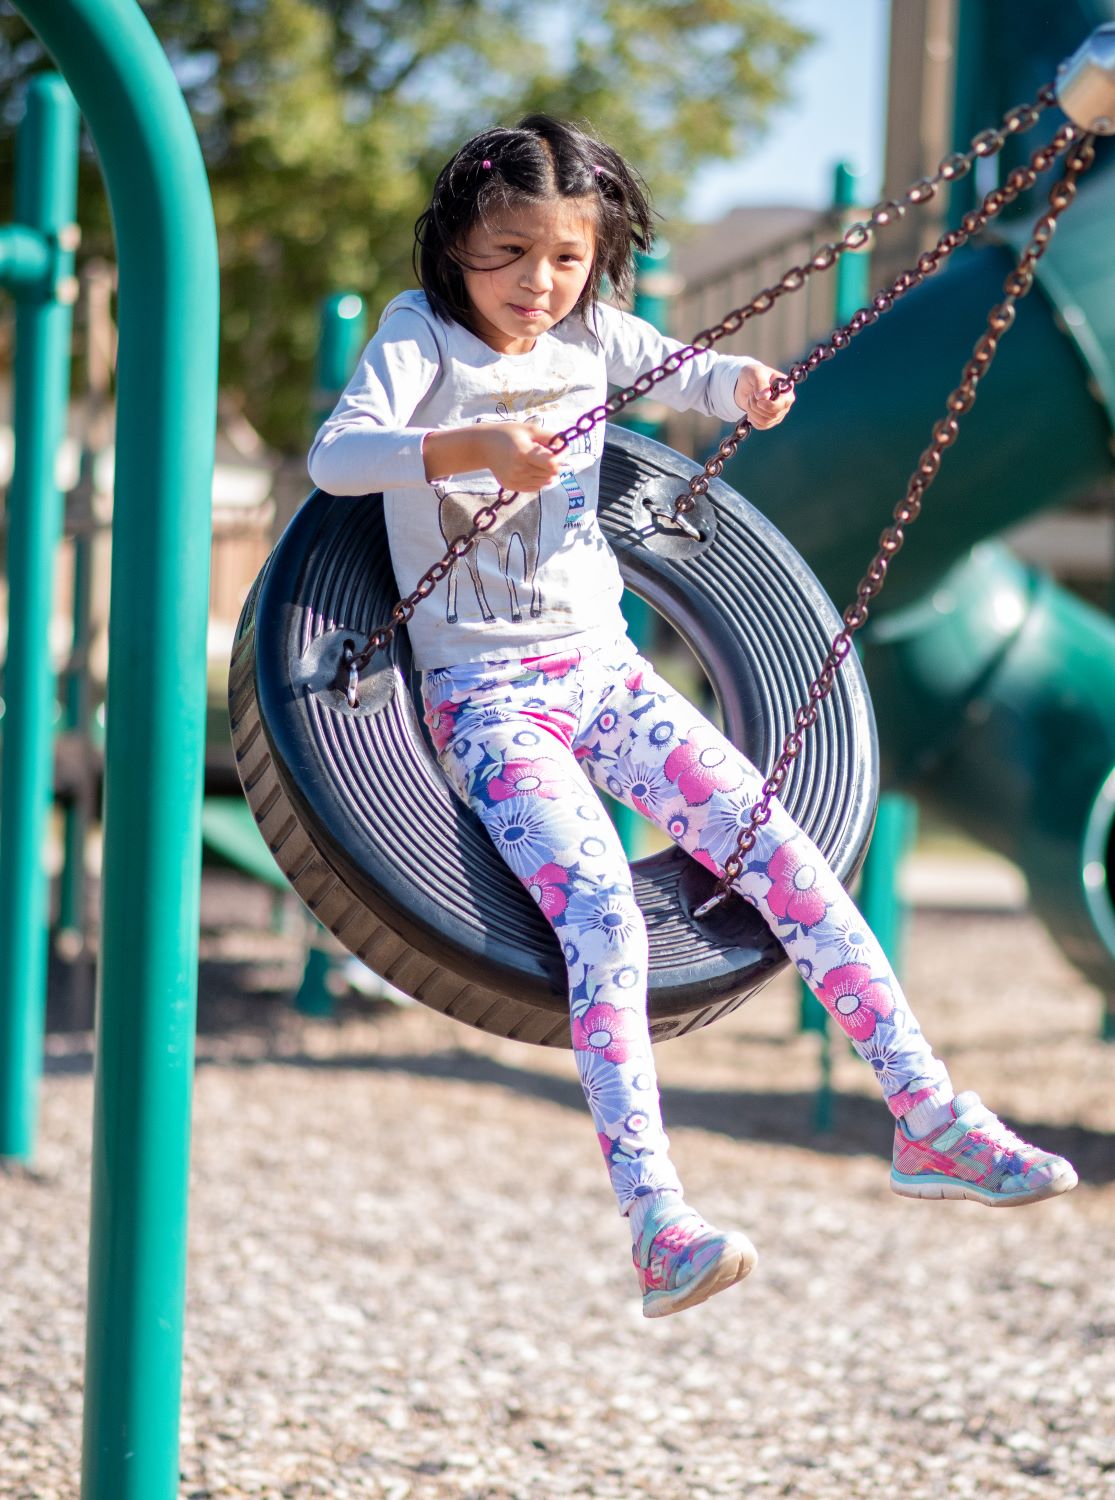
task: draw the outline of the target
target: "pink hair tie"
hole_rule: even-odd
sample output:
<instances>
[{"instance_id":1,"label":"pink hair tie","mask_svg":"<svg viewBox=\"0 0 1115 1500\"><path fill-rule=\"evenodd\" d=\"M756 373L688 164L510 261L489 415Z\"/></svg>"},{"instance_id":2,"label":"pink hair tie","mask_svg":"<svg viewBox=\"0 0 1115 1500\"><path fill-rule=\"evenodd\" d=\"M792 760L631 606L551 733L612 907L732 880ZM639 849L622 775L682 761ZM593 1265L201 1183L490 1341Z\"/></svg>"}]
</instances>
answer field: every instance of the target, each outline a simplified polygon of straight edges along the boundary
<instances>
[{"instance_id":1,"label":"pink hair tie","mask_svg":"<svg viewBox=\"0 0 1115 1500\"><path fill-rule=\"evenodd\" d=\"M488 158L482 161L482 168L487 170L491 168L491 162Z\"/></svg>"},{"instance_id":2,"label":"pink hair tie","mask_svg":"<svg viewBox=\"0 0 1115 1500\"><path fill-rule=\"evenodd\" d=\"M594 165L593 170L595 175L598 176L602 175L604 171L603 167L599 165Z\"/></svg>"}]
</instances>

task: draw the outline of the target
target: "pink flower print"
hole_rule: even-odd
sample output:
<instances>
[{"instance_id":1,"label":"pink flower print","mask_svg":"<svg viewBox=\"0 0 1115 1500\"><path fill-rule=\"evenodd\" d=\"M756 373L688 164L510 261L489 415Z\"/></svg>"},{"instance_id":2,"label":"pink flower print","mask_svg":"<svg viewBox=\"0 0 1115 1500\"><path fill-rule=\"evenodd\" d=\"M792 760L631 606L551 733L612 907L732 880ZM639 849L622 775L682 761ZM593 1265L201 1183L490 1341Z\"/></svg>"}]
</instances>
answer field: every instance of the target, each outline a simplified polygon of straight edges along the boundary
<instances>
[{"instance_id":1,"label":"pink flower print","mask_svg":"<svg viewBox=\"0 0 1115 1500\"><path fill-rule=\"evenodd\" d=\"M569 881L569 871L556 863L547 863L532 875L526 877L524 881L531 896L547 919L552 921L566 910L567 903L566 887Z\"/></svg>"},{"instance_id":2,"label":"pink flower print","mask_svg":"<svg viewBox=\"0 0 1115 1500\"><path fill-rule=\"evenodd\" d=\"M872 979L868 966L853 963L836 967L827 973L817 992L818 997L837 1020L843 1030L856 1040L864 1041L873 1035L880 1018L885 1019L893 1013L894 1005L885 986Z\"/></svg>"},{"instance_id":3,"label":"pink flower print","mask_svg":"<svg viewBox=\"0 0 1115 1500\"><path fill-rule=\"evenodd\" d=\"M720 738L699 727L689 733L683 742L667 756L663 769L668 779L676 783L687 804L697 806L705 804L715 792L726 792L737 788L742 782L742 773L725 748Z\"/></svg>"},{"instance_id":4,"label":"pink flower print","mask_svg":"<svg viewBox=\"0 0 1115 1500\"><path fill-rule=\"evenodd\" d=\"M624 679L624 685L629 691L638 692L642 690L643 684L643 671L641 669L630 672Z\"/></svg>"},{"instance_id":5,"label":"pink flower print","mask_svg":"<svg viewBox=\"0 0 1115 1500\"><path fill-rule=\"evenodd\" d=\"M446 748L452 739L455 728L456 720L462 706L447 699L434 706L427 708L425 719L430 730L436 751L440 755Z\"/></svg>"},{"instance_id":6,"label":"pink flower print","mask_svg":"<svg viewBox=\"0 0 1115 1500\"><path fill-rule=\"evenodd\" d=\"M633 1011L619 1009L607 1003L593 1004L583 1015L574 1018L572 1024L572 1043L575 1051L592 1052L612 1063L623 1063L639 1043L640 1017Z\"/></svg>"},{"instance_id":7,"label":"pink flower print","mask_svg":"<svg viewBox=\"0 0 1115 1500\"><path fill-rule=\"evenodd\" d=\"M553 706L543 710L532 707L524 707L523 713L539 730L556 739L566 751L570 749L578 726L578 719L576 715L558 706ZM522 743L522 739L516 738L516 744Z\"/></svg>"},{"instance_id":8,"label":"pink flower print","mask_svg":"<svg viewBox=\"0 0 1115 1500\"><path fill-rule=\"evenodd\" d=\"M560 654L523 659L522 665L549 680L560 679L576 668L580 662L580 652Z\"/></svg>"},{"instance_id":9,"label":"pink flower print","mask_svg":"<svg viewBox=\"0 0 1115 1500\"><path fill-rule=\"evenodd\" d=\"M773 884L767 895L768 905L778 918L797 923L807 929L821 922L829 906L820 888L816 866L800 856L791 840L777 848L768 864L767 873Z\"/></svg>"},{"instance_id":10,"label":"pink flower print","mask_svg":"<svg viewBox=\"0 0 1115 1500\"><path fill-rule=\"evenodd\" d=\"M501 773L489 780L487 788L493 802L519 796L538 796L548 798L561 797L563 790L561 767L551 758L540 757L534 760L509 760L504 763Z\"/></svg>"}]
</instances>

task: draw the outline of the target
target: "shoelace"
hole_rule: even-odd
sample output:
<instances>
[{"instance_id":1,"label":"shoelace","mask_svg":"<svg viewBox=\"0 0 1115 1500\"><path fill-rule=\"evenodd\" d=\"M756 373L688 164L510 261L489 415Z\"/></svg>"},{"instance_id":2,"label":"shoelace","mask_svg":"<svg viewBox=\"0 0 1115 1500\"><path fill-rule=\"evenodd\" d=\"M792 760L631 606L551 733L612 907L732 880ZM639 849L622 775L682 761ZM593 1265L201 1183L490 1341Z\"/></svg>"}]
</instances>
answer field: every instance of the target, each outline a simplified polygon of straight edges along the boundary
<instances>
[{"instance_id":1,"label":"shoelace","mask_svg":"<svg viewBox=\"0 0 1115 1500\"><path fill-rule=\"evenodd\" d=\"M986 1135L992 1145L1006 1152L1026 1151L1034 1149L1007 1127L989 1111L983 1111L976 1119L966 1125L967 1130L977 1130Z\"/></svg>"}]
</instances>

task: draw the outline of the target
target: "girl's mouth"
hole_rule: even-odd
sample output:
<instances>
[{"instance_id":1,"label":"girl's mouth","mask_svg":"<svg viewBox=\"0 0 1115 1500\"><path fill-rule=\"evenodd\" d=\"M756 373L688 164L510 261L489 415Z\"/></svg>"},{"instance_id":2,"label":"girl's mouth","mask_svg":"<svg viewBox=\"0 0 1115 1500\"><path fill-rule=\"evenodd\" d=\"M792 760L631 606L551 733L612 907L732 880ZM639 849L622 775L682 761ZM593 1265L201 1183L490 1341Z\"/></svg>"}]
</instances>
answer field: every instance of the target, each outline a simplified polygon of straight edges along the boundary
<instances>
[{"instance_id":1,"label":"girl's mouth","mask_svg":"<svg viewBox=\"0 0 1115 1500\"><path fill-rule=\"evenodd\" d=\"M533 319L541 317L545 314L545 310L538 308L527 308L512 304L512 311L523 317Z\"/></svg>"}]
</instances>

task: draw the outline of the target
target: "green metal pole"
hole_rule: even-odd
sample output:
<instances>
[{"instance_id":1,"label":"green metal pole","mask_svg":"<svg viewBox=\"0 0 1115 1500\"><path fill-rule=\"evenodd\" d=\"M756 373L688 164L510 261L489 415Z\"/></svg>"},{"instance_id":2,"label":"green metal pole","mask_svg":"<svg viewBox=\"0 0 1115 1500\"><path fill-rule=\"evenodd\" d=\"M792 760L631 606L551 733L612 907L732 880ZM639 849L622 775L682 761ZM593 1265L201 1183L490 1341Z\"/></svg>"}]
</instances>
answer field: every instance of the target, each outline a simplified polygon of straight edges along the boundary
<instances>
[{"instance_id":1,"label":"green metal pole","mask_svg":"<svg viewBox=\"0 0 1115 1500\"><path fill-rule=\"evenodd\" d=\"M90 714L89 651L93 555L92 512L79 518L73 537L73 581L71 658L64 690L64 727L80 739L84 750L80 783L64 816L63 863L59 882L58 931L78 953L85 944L85 850L92 811L88 786Z\"/></svg>"},{"instance_id":2,"label":"green metal pole","mask_svg":"<svg viewBox=\"0 0 1115 1500\"><path fill-rule=\"evenodd\" d=\"M649 250L636 252L634 259L635 284L632 308L633 314L649 323L660 332L668 332L670 300L678 284L670 269L671 247L665 239L655 239ZM627 428L656 440L660 439L666 413L662 405L651 398L644 397L633 403L619 420Z\"/></svg>"},{"instance_id":3,"label":"green metal pole","mask_svg":"<svg viewBox=\"0 0 1115 1500\"><path fill-rule=\"evenodd\" d=\"M898 889L901 861L910 848L916 823L916 805L905 795L884 791L880 798L874 829L862 872L859 903L867 923L883 947L895 972L900 972L906 913ZM846 324L870 296L870 254L864 252L842 255L835 268L835 324ZM856 206L856 175L847 163L838 163L834 175L834 209L842 213Z\"/></svg>"},{"instance_id":4,"label":"green metal pole","mask_svg":"<svg viewBox=\"0 0 1115 1500\"><path fill-rule=\"evenodd\" d=\"M670 245L660 238L645 252L635 254L635 289L632 312L660 331L668 331L669 299L675 287L670 271ZM641 652L652 648L656 617L650 605L629 589L624 592L621 603L630 639ZM647 825L639 813L620 802L608 799L609 810L629 859L638 858L645 848ZM644 398L635 403L618 421L623 426L656 440L661 439L664 411L658 404Z\"/></svg>"},{"instance_id":5,"label":"green metal pole","mask_svg":"<svg viewBox=\"0 0 1115 1500\"><path fill-rule=\"evenodd\" d=\"M324 299L320 312L320 330L312 403L312 419L315 430L329 416L355 367L366 338L366 317L364 300L354 292L337 292ZM307 1016L326 1017L333 1014L336 1002L328 980L338 965L327 944L331 941L320 924L314 922L300 986L293 1000L294 1009Z\"/></svg>"},{"instance_id":6,"label":"green metal pole","mask_svg":"<svg viewBox=\"0 0 1115 1500\"><path fill-rule=\"evenodd\" d=\"M9 628L4 690L6 703L0 778L0 1155L27 1160L34 1152L44 1030L48 888L43 859L52 786L52 720L55 680L48 648L53 589L53 563L61 532L61 496L55 481L56 454L63 434L69 382L78 119L73 97L57 75L41 75L30 82L18 145L14 211L18 224L0 232L0 282L12 290L17 300L14 413L15 463L8 500Z\"/></svg>"},{"instance_id":7,"label":"green metal pole","mask_svg":"<svg viewBox=\"0 0 1115 1500\"><path fill-rule=\"evenodd\" d=\"M819 1033L820 1061L819 1082L814 1097L814 1128L819 1133L826 1133L832 1128L833 1106L831 1079L831 1039L828 1014L802 981L799 986L799 1029L804 1032L813 1031ZM834 324L846 323L866 300L870 283L870 258L867 252L842 255L834 269ZM834 217L842 221L851 217L860 196L857 191L858 175L848 162L840 162L834 167L832 209Z\"/></svg>"},{"instance_id":8,"label":"green metal pole","mask_svg":"<svg viewBox=\"0 0 1115 1500\"><path fill-rule=\"evenodd\" d=\"M87 120L104 172L114 222L120 270L116 461L109 659L103 907L96 1053L82 1500L173 1500L178 1488L178 1429L185 1278L190 1109L196 993L211 483L216 403L218 265L212 207L198 141L168 62L135 0L19 0L19 8L58 62Z\"/></svg>"},{"instance_id":9,"label":"green metal pole","mask_svg":"<svg viewBox=\"0 0 1115 1500\"><path fill-rule=\"evenodd\" d=\"M316 429L329 416L355 368L366 339L366 310L363 298L350 291L332 294L323 301L320 312L320 332L313 397L313 421Z\"/></svg>"},{"instance_id":10,"label":"green metal pole","mask_svg":"<svg viewBox=\"0 0 1115 1500\"><path fill-rule=\"evenodd\" d=\"M842 324L848 321L866 301L870 291L870 251L862 250L841 255L834 269L834 324ZM855 216L853 212L863 196L857 192L858 175L848 162L840 162L834 167L832 212L843 220L850 220Z\"/></svg>"},{"instance_id":11,"label":"green metal pole","mask_svg":"<svg viewBox=\"0 0 1115 1500\"><path fill-rule=\"evenodd\" d=\"M324 929L318 923L309 943L301 982L293 1002L294 1007L300 1014L313 1017L330 1017L335 1009L334 997L329 986L329 977L337 966L332 954L322 946L325 935Z\"/></svg>"},{"instance_id":12,"label":"green metal pole","mask_svg":"<svg viewBox=\"0 0 1115 1500\"><path fill-rule=\"evenodd\" d=\"M896 973L901 974L905 944L906 909L899 890L898 878L903 860L912 846L917 824L917 805L910 797L890 791L881 797L867 857L863 865L859 895L859 905L866 922L878 940Z\"/></svg>"}]
</instances>

